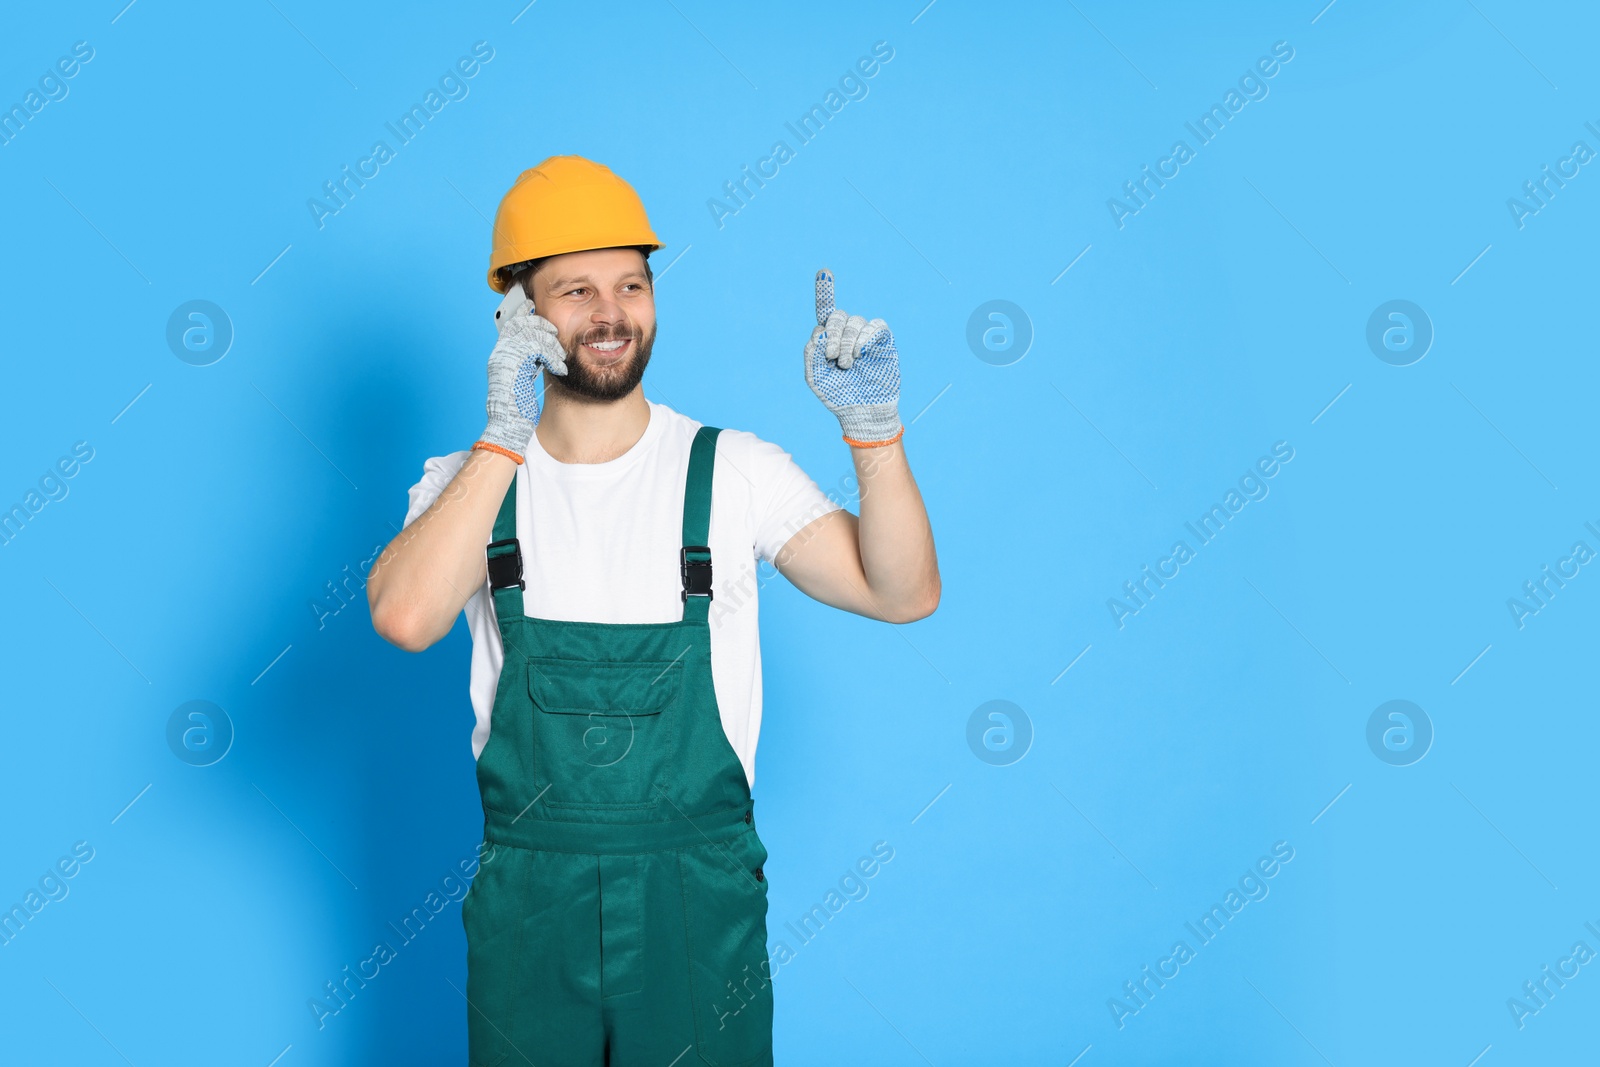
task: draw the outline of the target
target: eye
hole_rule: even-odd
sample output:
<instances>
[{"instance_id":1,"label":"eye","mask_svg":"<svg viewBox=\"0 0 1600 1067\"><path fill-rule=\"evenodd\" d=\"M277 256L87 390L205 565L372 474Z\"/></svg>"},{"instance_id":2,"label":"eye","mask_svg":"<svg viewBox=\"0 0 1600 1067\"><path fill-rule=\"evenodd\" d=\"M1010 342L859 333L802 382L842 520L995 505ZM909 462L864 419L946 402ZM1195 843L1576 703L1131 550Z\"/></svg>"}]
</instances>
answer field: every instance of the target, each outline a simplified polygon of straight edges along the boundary
<instances>
[{"instance_id":1,"label":"eye","mask_svg":"<svg viewBox=\"0 0 1600 1067\"><path fill-rule=\"evenodd\" d=\"M571 296L575 293L585 292L587 290L581 287L568 291L565 295Z\"/></svg>"}]
</instances>

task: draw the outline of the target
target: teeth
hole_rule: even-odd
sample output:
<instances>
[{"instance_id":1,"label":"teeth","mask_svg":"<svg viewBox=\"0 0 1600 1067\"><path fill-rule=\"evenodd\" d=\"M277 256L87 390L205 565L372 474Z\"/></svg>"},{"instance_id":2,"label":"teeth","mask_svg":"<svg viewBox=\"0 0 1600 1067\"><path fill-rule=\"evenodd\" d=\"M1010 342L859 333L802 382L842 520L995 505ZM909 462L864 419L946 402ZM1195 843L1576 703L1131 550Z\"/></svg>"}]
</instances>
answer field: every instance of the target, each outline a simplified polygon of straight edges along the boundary
<instances>
[{"instance_id":1,"label":"teeth","mask_svg":"<svg viewBox=\"0 0 1600 1067\"><path fill-rule=\"evenodd\" d=\"M616 341L593 342L588 346L597 350L609 352L614 351L623 346L627 342L624 340L614 340Z\"/></svg>"}]
</instances>

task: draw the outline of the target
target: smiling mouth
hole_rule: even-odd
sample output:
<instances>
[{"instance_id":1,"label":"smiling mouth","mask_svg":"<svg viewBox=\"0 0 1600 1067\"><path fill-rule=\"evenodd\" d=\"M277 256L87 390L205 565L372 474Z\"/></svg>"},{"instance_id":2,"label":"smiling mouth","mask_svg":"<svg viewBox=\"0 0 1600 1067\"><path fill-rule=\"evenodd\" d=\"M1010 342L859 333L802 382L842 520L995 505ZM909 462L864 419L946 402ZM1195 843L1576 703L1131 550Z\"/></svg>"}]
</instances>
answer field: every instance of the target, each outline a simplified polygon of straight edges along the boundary
<instances>
[{"instance_id":1,"label":"smiling mouth","mask_svg":"<svg viewBox=\"0 0 1600 1067\"><path fill-rule=\"evenodd\" d=\"M632 338L624 338L584 343L583 347L587 349L601 360L609 360L617 358L625 351L632 342Z\"/></svg>"}]
</instances>

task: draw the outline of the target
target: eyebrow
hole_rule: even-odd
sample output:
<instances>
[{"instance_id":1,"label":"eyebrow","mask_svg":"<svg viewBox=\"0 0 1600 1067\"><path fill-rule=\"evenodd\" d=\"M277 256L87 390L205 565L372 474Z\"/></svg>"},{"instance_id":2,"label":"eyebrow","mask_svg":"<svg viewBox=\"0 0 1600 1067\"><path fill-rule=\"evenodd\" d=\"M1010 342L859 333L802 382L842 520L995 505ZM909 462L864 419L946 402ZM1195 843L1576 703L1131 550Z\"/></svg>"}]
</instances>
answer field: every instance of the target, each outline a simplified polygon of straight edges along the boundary
<instances>
[{"instance_id":1,"label":"eyebrow","mask_svg":"<svg viewBox=\"0 0 1600 1067\"><path fill-rule=\"evenodd\" d=\"M577 276L558 276L546 284L547 291L552 292L580 283L594 284L592 279L587 275L579 275ZM617 281L624 281L635 278L642 279L646 277L644 270L634 269L620 276Z\"/></svg>"}]
</instances>

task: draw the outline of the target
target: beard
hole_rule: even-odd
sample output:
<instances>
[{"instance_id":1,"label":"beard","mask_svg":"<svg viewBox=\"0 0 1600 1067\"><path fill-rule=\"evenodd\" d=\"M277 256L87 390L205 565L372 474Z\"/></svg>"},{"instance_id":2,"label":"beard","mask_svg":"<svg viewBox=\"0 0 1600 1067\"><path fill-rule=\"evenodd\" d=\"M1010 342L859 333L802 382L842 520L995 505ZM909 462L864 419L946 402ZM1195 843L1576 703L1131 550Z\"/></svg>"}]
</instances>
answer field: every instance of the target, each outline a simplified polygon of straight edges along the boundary
<instances>
[{"instance_id":1,"label":"beard","mask_svg":"<svg viewBox=\"0 0 1600 1067\"><path fill-rule=\"evenodd\" d=\"M614 327L594 327L577 333L569 344L565 343L567 375L561 376L546 372L546 389L557 389L577 398L602 402L616 401L630 394L639 384L650 358L656 331L653 325L648 335L644 335L632 324L621 324ZM599 366L590 363L581 345L609 340L632 340L631 352L625 360L615 364Z\"/></svg>"}]
</instances>

